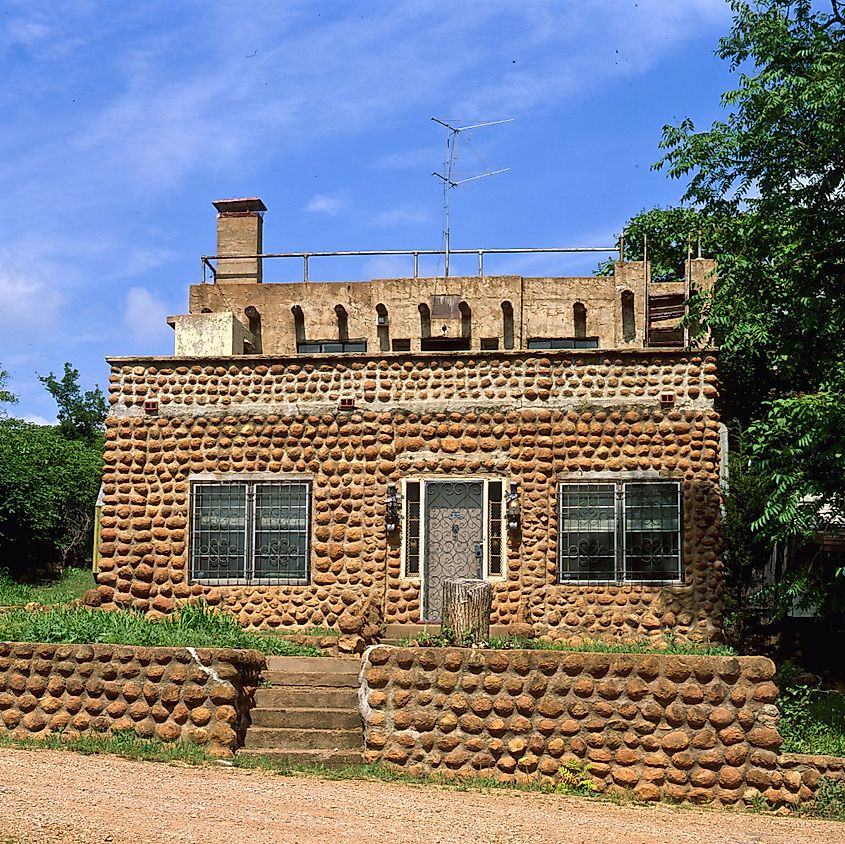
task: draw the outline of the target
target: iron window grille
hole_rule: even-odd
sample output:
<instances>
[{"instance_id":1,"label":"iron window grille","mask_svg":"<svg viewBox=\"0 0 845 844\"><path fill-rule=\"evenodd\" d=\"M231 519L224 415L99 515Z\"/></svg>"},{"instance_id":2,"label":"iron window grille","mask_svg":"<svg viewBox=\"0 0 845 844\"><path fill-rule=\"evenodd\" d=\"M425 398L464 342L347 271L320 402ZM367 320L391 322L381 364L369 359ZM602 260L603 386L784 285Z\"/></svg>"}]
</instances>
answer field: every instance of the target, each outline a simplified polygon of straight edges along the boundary
<instances>
[{"instance_id":1,"label":"iron window grille","mask_svg":"<svg viewBox=\"0 0 845 844\"><path fill-rule=\"evenodd\" d=\"M498 578L504 576L506 563L505 544L505 515L504 497L507 490L507 484L500 480L479 480L468 478L465 482L474 482L482 485L482 577ZM417 578L421 576L421 560L423 556L425 524L424 511L425 487L427 480L406 480L403 485L402 505L403 509L404 549L404 577ZM430 478L428 483L444 483L444 478Z\"/></svg>"},{"instance_id":2,"label":"iron window grille","mask_svg":"<svg viewBox=\"0 0 845 844\"><path fill-rule=\"evenodd\" d=\"M192 485L190 554L191 580L200 583L264 585L287 584L307 584L309 574L309 552L311 484L305 480L284 481L197 482Z\"/></svg>"},{"instance_id":3,"label":"iron window grille","mask_svg":"<svg viewBox=\"0 0 845 844\"><path fill-rule=\"evenodd\" d=\"M680 483L672 481L622 481L603 483L565 483L560 485L558 504L558 581L625 582L663 583L680 581L682 576L681 539L682 520Z\"/></svg>"},{"instance_id":4,"label":"iron window grille","mask_svg":"<svg viewBox=\"0 0 845 844\"><path fill-rule=\"evenodd\" d=\"M355 353L354 352L366 353L367 349L367 344L366 340L332 340L328 341L301 341L297 343L297 354Z\"/></svg>"},{"instance_id":5,"label":"iron window grille","mask_svg":"<svg viewBox=\"0 0 845 844\"><path fill-rule=\"evenodd\" d=\"M599 347L598 337L570 337L568 338L530 338L527 343L528 350L551 349L592 349Z\"/></svg>"}]
</instances>

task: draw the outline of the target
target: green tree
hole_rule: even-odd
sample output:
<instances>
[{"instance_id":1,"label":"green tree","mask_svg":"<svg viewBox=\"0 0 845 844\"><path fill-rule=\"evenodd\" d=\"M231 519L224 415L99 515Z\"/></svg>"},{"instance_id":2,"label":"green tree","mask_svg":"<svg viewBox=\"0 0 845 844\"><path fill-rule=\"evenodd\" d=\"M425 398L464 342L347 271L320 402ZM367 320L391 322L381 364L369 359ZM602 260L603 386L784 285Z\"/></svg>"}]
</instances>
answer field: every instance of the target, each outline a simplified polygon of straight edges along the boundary
<instances>
[{"instance_id":1,"label":"green tree","mask_svg":"<svg viewBox=\"0 0 845 844\"><path fill-rule=\"evenodd\" d=\"M82 393L78 385L78 372L66 363L64 377L60 382L51 374L41 380L59 403L61 424L57 426L43 426L12 418L0 417L0 567L18 578L31 580L55 573L66 565L85 562L91 551L93 510L100 482L102 465L102 438L99 433L105 413L105 402L99 388ZM0 370L0 402L15 399L5 389L6 374Z\"/></svg>"},{"instance_id":2,"label":"green tree","mask_svg":"<svg viewBox=\"0 0 845 844\"><path fill-rule=\"evenodd\" d=\"M79 384L79 371L73 368L67 361L64 365L64 373L60 381L52 372L45 376L39 376L39 380L43 383L55 400L58 406L57 416L62 433L68 440L83 440L89 443L96 442L102 431L108 408L105 398L99 387L83 392Z\"/></svg>"},{"instance_id":3,"label":"green tree","mask_svg":"<svg viewBox=\"0 0 845 844\"><path fill-rule=\"evenodd\" d=\"M17 402L17 397L12 393L6 389L9 376L8 372L4 370L0 370L0 404L12 404Z\"/></svg>"},{"instance_id":4,"label":"green tree","mask_svg":"<svg viewBox=\"0 0 845 844\"><path fill-rule=\"evenodd\" d=\"M764 539L783 543L806 537L841 518L845 489L845 158L845 21L838 0L822 11L809 0L733 0L733 29L719 44L718 54L738 73L738 86L722 96L729 116L698 132L690 119L664 129L662 144L665 154L656 167L688 182L684 198L719 230L719 279L712 296L704 298L701 314L719 347L725 392L743 398L732 409L735 425L745 429L745 442L754 466L771 480L751 527ZM801 589L810 590L813 577L831 569L807 568ZM837 565L841 590L845 567Z\"/></svg>"},{"instance_id":5,"label":"green tree","mask_svg":"<svg viewBox=\"0 0 845 844\"><path fill-rule=\"evenodd\" d=\"M0 569L6 569L16 576L31 577L54 572L65 565L83 562L90 550L93 509L100 481L102 461L100 448L80 440L68 441L58 427L37 425L16 419L1 419L0 424Z\"/></svg>"},{"instance_id":6,"label":"green tree","mask_svg":"<svg viewBox=\"0 0 845 844\"><path fill-rule=\"evenodd\" d=\"M700 241L702 253L706 256L714 255L718 250L718 239L714 221L692 208L676 207L656 208L639 212L627 222L624 231L624 260L633 261L643 260L646 242L653 281L683 279L685 263L689 255L696 258ZM599 264L596 275L612 275L614 258ZM621 237L615 245L619 246Z\"/></svg>"}]
</instances>

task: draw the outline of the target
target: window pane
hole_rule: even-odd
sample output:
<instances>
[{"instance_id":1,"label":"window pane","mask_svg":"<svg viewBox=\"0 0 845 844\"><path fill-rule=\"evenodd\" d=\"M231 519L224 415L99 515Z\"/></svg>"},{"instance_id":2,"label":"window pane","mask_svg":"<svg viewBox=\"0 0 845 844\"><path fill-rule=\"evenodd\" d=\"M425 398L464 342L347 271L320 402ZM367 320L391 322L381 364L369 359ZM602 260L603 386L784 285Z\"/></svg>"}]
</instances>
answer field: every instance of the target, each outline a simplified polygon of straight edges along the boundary
<instances>
[{"instance_id":1,"label":"window pane","mask_svg":"<svg viewBox=\"0 0 845 844\"><path fill-rule=\"evenodd\" d=\"M625 577L632 580L680 580L680 489L677 483L654 482L648 483L625 483Z\"/></svg>"},{"instance_id":2,"label":"window pane","mask_svg":"<svg viewBox=\"0 0 845 844\"><path fill-rule=\"evenodd\" d=\"M193 487L191 554L191 565L192 577L196 579L240 579L245 577L246 528L247 524L246 485L235 483L199 484Z\"/></svg>"},{"instance_id":3,"label":"window pane","mask_svg":"<svg viewBox=\"0 0 845 844\"><path fill-rule=\"evenodd\" d=\"M405 485L406 529L406 575L410 577L419 576L420 546L420 483L417 481L409 482Z\"/></svg>"},{"instance_id":4,"label":"window pane","mask_svg":"<svg viewBox=\"0 0 845 844\"><path fill-rule=\"evenodd\" d=\"M282 579L305 580L308 576L309 483L301 482L255 484L253 566L255 579Z\"/></svg>"},{"instance_id":5,"label":"window pane","mask_svg":"<svg viewBox=\"0 0 845 844\"><path fill-rule=\"evenodd\" d=\"M489 517L489 556L488 573L493 576L498 576L502 574L502 520L503 498L503 485L501 481L490 481L488 485Z\"/></svg>"},{"instance_id":6,"label":"window pane","mask_svg":"<svg viewBox=\"0 0 845 844\"><path fill-rule=\"evenodd\" d=\"M616 537L615 488L613 484L565 484L560 487L559 526L560 546L560 580L594 579L599 580L616 580Z\"/></svg>"}]
</instances>

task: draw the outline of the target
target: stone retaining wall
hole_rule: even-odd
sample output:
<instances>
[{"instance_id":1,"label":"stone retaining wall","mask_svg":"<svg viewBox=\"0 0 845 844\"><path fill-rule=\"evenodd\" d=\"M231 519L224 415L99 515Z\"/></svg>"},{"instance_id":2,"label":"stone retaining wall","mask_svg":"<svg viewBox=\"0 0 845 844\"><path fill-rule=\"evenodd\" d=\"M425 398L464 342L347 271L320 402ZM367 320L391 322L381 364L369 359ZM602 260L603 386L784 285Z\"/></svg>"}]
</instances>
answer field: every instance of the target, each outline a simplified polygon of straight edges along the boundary
<instances>
[{"instance_id":1,"label":"stone retaining wall","mask_svg":"<svg viewBox=\"0 0 845 844\"><path fill-rule=\"evenodd\" d=\"M579 760L587 764L599 791L632 792L639 798L731 804L761 796L774 803L795 803L812 798L821 775L841 777L844 760L779 755L774 664L764 657L725 657L444 649L378 648L370 651L364 676L365 762L387 762L414 773L438 772L461 776L492 776L504 780L554 779L565 762Z\"/></svg>"},{"instance_id":2,"label":"stone retaining wall","mask_svg":"<svg viewBox=\"0 0 845 844\"><path fill-rule=\"evenodd\" d=\"M0 642L0 733L19 738L40 738L60 730L66 735L85 733L108 733L130 730L140 737L169 741L184 740L205 746L211 756L229 756L239 744L265 656L257 651L221 649L147 648L105 644L83 645L16 643Z\"/></svg>"}]
</instances>

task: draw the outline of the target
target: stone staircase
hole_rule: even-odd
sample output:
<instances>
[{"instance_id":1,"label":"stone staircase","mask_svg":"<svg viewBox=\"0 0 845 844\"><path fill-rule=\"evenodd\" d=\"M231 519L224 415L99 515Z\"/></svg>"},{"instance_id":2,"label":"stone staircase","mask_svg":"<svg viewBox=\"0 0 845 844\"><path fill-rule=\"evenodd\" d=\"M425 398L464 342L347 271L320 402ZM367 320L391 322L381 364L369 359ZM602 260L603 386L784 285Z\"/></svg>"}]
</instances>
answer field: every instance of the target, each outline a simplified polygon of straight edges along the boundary
<instances>
[{"instance_id":1,"label":"stone staircase","mask_svg":"<svg viewBox=\"0 0 845 844\"><path fill-rule=\"evenodd\" d=\"M255 690L255 706L251 712L251 724L246 733L244 746L237 751L239 756L263 758L280 764L341 766L362 763L363 731L359 713L357 693L361 660L334 658L268 657L263 679L266 685Z\"/></svg>"}]
</instances>

